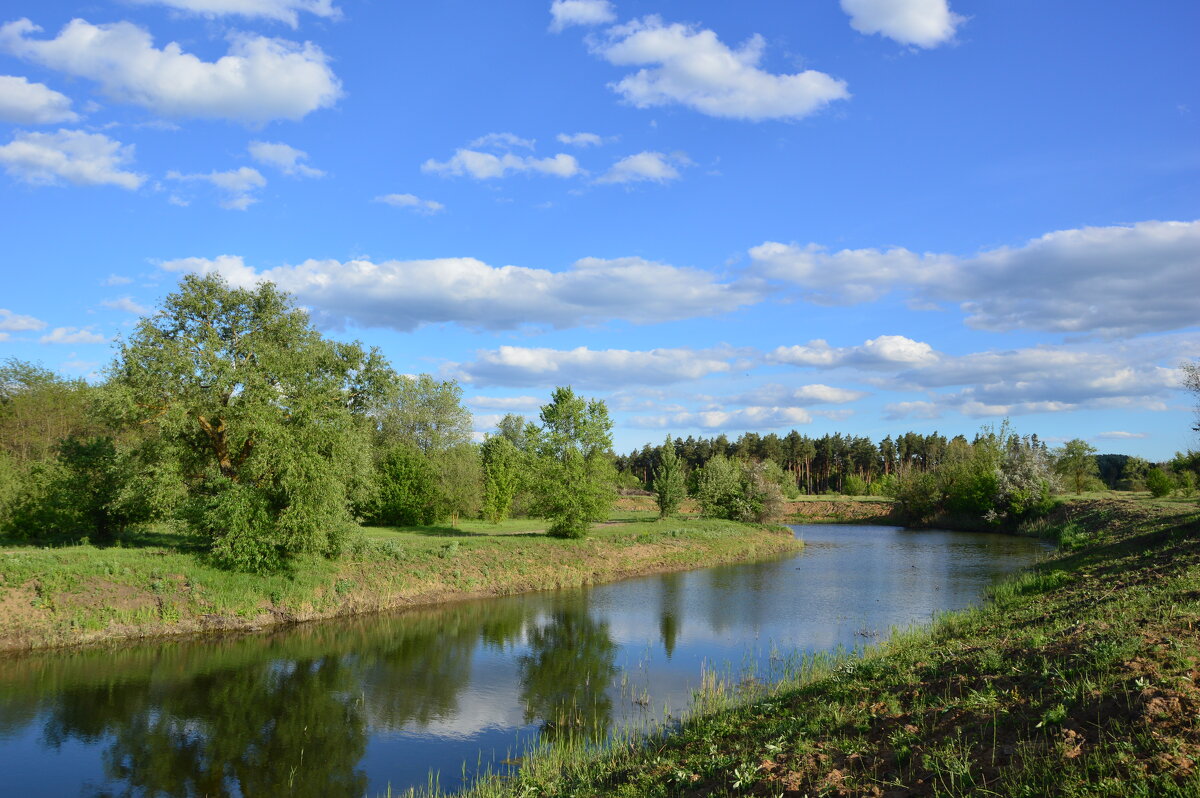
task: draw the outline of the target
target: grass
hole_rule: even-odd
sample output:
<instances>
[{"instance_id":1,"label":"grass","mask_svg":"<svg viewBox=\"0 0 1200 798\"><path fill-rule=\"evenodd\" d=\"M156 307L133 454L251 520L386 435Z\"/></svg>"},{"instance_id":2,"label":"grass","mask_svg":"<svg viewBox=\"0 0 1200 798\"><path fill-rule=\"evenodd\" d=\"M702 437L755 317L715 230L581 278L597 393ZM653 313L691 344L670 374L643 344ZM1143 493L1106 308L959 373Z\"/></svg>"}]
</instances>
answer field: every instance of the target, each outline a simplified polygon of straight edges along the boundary
<instances>
[{"instance_id":1,"label":"grass","mask_svg":"<svg viewBox=\"0 0 1200 798\"><path fill-rule=\"evenodd\" d=\"M287 573L263 576L236 573L215 568L184 538L164 528L149 530L122 547L99 548L89 545L48 548L14 545L0 547L0 649L24 649L128 638L246 629L473 597L577 586L659 571L684 569L776 554L798 545L786 530L721 521L680 519L649 521L641 509L617 510L614 523L598 525L584 540L560 540L544 535L544 521L519 519L495 525L467 520L457 527L367 528L354 537L341 559L303 558Z\"/></svg>"},{"instance_id":2,"label":"grass","mask_svg":"<svg viewBox=\"0 0 1200 798\"><path fill-rule=\"evenodd\" d=\"M876 796L1195 796L1200 794L1200 522L1196 506L1139 501L1070 502L1057 520L1068 546L1045 562L995 587L986 606L945 616L929 628L901 633L863 655L818 657L801 664L785 682L747 692L715 682L701 694L701 713L663 735L621 738L602 751L579 744L540 749L515 773L486 776L466 793L474 798L510 796Z\"/></svg>"}]
</instances>

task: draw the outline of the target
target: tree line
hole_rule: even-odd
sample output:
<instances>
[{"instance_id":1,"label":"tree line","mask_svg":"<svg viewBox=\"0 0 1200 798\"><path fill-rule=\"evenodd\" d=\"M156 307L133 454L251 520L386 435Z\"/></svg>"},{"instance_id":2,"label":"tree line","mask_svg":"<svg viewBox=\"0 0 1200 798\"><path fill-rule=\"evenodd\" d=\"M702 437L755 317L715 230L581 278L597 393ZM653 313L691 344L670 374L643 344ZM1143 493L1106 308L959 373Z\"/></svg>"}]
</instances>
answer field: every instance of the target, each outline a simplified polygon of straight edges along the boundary
<instances>
[{"instance_id":1,"label":"tree line","mask_svg":"<svg viewBox=\"0 0 1200 798\"><path fill-rule=\"evenodd\" d=\"M40 366L11 359L0 365L0 533L15 539L112 543L134 527L166 521L187 532L215 563L247 571L280 570L301 554L336 555L358 524L425 525L483 517L497 524L514 514L544 517L551 535L576 538L607 514L619 487L653 490L664 518L691 496L705 516L757 522L778 517L783 500L804 493L879 494L893 497L914 518L947 509L1003 519L1034 511L1063 483L1079 492L1107 484L1192 492L1200 453L1179 454L1167 467L1154 467L1135 457L1101 455L1081 439L1052 451L1036 436L986 428L973 438L909 432L874 443L867 437L832 434L813 439L800 433L676 438L620 456L612 454L612 423L604 402L577 396L570 387L556 388L535 422L510 413L480 444L474 440L471 415L456 382L396 374L378 350L323 338L290 296L266 282L253 288L230 287L220 276L189 276L123 342L99 383L64 378Z\"/></svg>"}]
</instances>

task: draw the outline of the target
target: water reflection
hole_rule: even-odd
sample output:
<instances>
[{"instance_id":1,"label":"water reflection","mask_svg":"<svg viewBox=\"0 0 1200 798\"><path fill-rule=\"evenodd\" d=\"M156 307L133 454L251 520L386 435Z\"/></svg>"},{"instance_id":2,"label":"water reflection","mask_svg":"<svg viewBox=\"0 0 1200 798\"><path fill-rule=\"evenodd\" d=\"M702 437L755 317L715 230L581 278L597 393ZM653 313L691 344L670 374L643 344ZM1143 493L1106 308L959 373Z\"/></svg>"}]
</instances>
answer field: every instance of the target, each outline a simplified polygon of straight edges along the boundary
<instances>
[{"instance_id":1,"label":"water reflection","mask_svg":"<svg viewBox=\"0 0 1200 798\"><path fill-rule=\"evenodd\" d=\"M504 759L524 740L579 735L594 739L655 712L684 709L704 667L766 663L768 645L809 651L861 644L864 627L883 632L977 600L987 582L1037 556L1039 544L1014 538L910 532L868 527L809 527L802 530L811 547L799 557L634 580L585 590L538 594L304 627L274 634L66 653L46 653L0 660L0 754L6 763L4 787L14 795L229 796L277 795L360 796L423 782L430 767L443 772L442 786L453 786L463 761Z\"/></svg>"}]
</instances>

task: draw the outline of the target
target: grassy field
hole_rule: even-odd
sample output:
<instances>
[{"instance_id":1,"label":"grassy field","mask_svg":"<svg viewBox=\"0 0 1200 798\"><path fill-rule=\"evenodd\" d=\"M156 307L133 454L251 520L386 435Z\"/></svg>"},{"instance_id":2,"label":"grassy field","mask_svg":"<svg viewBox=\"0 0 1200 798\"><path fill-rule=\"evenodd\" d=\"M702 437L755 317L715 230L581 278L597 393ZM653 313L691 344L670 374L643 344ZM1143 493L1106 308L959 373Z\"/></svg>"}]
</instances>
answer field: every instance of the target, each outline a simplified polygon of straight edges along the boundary
<instances>
[{"instance_id":1,"label":"grassy field","mask_svg":"<svg viewBox=\"0 0 1200 798\"><path fill-rule=\"evenodd\" d=\"M531 756L515 774L483 781L472 790L474 798L501 796L873 796L1180 796L1200 796L1200 516L1195 503L1087 500L1065 504L1056 518L1065 546L1046 562L996 587L985 607L945 616L929 629L902 633L861 657L830 657L806 662L791 681L749 693L715 682L701 694L708 710L665 737L623 741L603 752L558 747Z\"/></svg>"},{"instance_id":2,"label":"grassy field","mask_svg":"<svg viewBox=\"0 0 1200 798\"><path fill-rule=\"evenodd\" d=\"M300 559L289 573L266 576L233 573L212 566L186 539L163 529L146 532L120 547L99 548L89 545L48 548L14 545L0 546L0 649L22 649L120 639L246 629L459 599L583 585L658 571L685 569L771 555L797 546L790 533L780 528L693 519L647 520L647 510L618 509L610 523L598 525L585 540L559 540L544 535L544 521L517 519L496 526L469 521L453 527L364 528L338 561L315 557Z\"/></svg>"}]
</instances>

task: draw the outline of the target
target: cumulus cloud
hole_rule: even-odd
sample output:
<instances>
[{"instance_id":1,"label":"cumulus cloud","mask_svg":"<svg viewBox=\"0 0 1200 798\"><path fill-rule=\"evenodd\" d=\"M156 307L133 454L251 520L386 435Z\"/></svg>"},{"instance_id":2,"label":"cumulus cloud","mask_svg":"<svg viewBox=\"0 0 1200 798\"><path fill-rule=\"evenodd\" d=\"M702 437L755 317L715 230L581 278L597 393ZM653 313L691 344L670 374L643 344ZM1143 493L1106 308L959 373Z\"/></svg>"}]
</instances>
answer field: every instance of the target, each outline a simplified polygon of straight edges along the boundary
<instances>
[{"instance_id":1,"label":"cumulus cloud","mask_svg":"<svg viewBox=\"0 0 1200 798\"><path fill-rule=\"evenodd\" d=\"M497 154L461 148L448 160L441 162L429 158L421 167L422 171L445 176L467 176L480 180L501 178L513 173L537 173L563 178L570 178L582 172L577 160L571 155L561 153L554 156L540 159L532 156L521 156L510 153Z\"/></svg>"},{"instance_id":2,"label":"cumulus cloud","mask_svg":"<svg viewBox=\"0 0 1200 798\"><path fill-rule=\"evenodd\" d=\"M15 76L0 76L0 121L18 124L48 124L78 121L79 115L72 111L70 98L39 83L31 83L25 77Z\"/></svg>"},{"instance_id":3,"label":"cumulus cloud","mask_svg":"<svg viewBox=\"0 0 1200 798\"><path fill-rule=\"evenodd\" d=\"M907 401L887 404L884 408L884 418L888 420L915 419L937 419L943 416L943 407L934 402L926 401Z\"/></svg>"},{"instance_id":4,"label":"cumulus cloud","mask_svg":"<svg viewBox=\"0 0 1200 798\"><path fill-rule=\"evenodd\" d=\"M19 332L40 330L47 326L46 322L31 316L18 314L0 307L0 331Z\"/></svg>"},{"instance_id":5,"label":"cumulus cloud","mask_svg":"<svg viewBox=\"0 0 1200 798\"><path fill-rule=\"evenodd\" d=\"M550 28L552 32L557 33L570 26L590 26L606 24L615 21L616 15L612 3L607 0L553 0L550 9L552 17Z\"/></svg>"},{"instance_id":6,"label":"cumulus cloud","mask_svg":"<svg viewBox=\"0 0 1200 798\"><path fill-rule=\"evenodd\" d=\"M47 185L65 181L78 185L113 185L132 190L139 188L146 179L143 175L121 169L133 160L134 145L123 145L102 134L62 129L54 133L17 132L12 142L0 147L0 162L8 173L15 178L34 185Z\"/></svg>"},{"instance_id":7,"label":"cumulus cloud","mask_svg":"<svg viewBox=\"0 0 1200 798\"><path fill-rule=\"evenodd\" d=\"M375 201L390 205L394 207L405 208L424 215L431 215L443 211L445 207L442 203L432 200L422 199L412 194L389 194L376 197Z\"/></svg>"},{"instance_id":8,"label":"cumulus cloud","mask_svg":"<svg viewBox=\"0 0 1200 798\"><path fill-rule=\"evenodd\" d=\"M1178 288L1193 282L1200 268L1200 221L1147 221L1129 225L1079 228L1049 233L1017 247L1002 247L966 257L946 254L918 254L902 248L829 251L820 246L767 242L750 250L755 275L791 283L806 289L806 298L816 302L845 304L875 300L892 290L901 289L926 302L955 302L967 314L966 323L975 328L996 331L1026 329L1119 336L1192 327L1197 323L1193 293Z\"/></svg>"},{"instance_id":9,"label":"cumulus cloud","mask_svg":"<svg viewBox=\"0 0 1200 798\"><path fill-rule=\"evenodd\" d=\"M162 5L179 11L212 18L230 15L235 15L250 18L263 18L282 22L293 28L298 26L300 12L306 12L322 18L339 18L341 10L334 6L332 0L129 0L144 5Z\"/></svg>"},{"instance_id":10,"label":"cumulus cloud","mask_svg":"<svg viewBox=\"0 0 1200 798\"><path fill-rule=\"evenodd\" d=\"M136 315L144 315L150 312L150 309L134 301L131 297L126 296L113 299L100 301L101 306L110 309L118 310Z\"/></svg>"},{"instance_id":11,"label":"cumulus cloud","mask_svg":"<svg viewBox=\"0 0 1200 798\"><path fill-rule=\"evenodd\" d=\"M61 344L88 344L103 343L108 339L88 328L64 327L58 327L40 338L40 343Z\"/></svg>"},{"instance_id":12,"label":"cumulus cloud","mask_svg":"<svg viewBox=\"0 0 1200 798\"><path fill-rule=\"evenodd\" d=\"M605 174L598 178L596 182L620 184L634 182L652 182L665 183L679 178L680 174L676 166L690 164L690 160L681 154L666 155L655 151L644 151L618 160Z\"/></svg>"},{"instance_id":13,"label":"cumulus cloud","mask_svg":"<svg viewBox=\"0 0 1200 798\"><path fill-rule=\"evenodd\" d=\"M324 172L300 162L308 159L308 153L283 143L275 142L252 141L248 146L248 151L252 158L259 163L278 169L286 175L313 178L318 178L324 176Z\"/></svg>"},{"instance_id":14,"label":"cumulus cloud","mask_svg":"<svg viewBox=\"0 0 1200 798\"><path fill-rule=\"evenodd\" d=\"M867 35L879 34L890 38L900 43L925 48L931 48L951 40L964 18L952 12L947 0L841 0L841 8L851 17L850 24L856 30Z\"/></svg>"},{"instance_id":15,"label":"cumulus cloud","mask_svg":"<svg viewBox=\"0 0 1200 798\"><path fill-rule=\"evenodd\" d=\"M793 74L773 74L760 68L766 41L757 34L735 50L720 41L715 32L677 23L668 24L655 15L610 29L607 35L592 42L592 51L614 65L643 67L610 86L628 102L640 108L680 104L711 116L751 120L801 118L816 112L833 101L849 97L845 82L813 69Z\"/></svg>"},{"instance_id":16,"label":"cumulus cloud","mask_svg":"<svg viewBox=\"0 0 1200 798\"><path fill-rule=\"evenodd\" d=\"M766 430L787 428L811 423L813 419L811 412L795 407L765 407L756 406L729 410L713 410L689 411L651 415L635 416L630 420L633 427L657 429L696 428L706 430Z\"/></svg>"},{"instance_id":17,"label":"cumulus cloud","mask_svg":"<svg viewBox=\"0 0 1200 798\"><path fill-rule=\"evenodd\" d=\"M116 101L138 105L167 116L230 119L256 125L277 119L298 120L314 110L331 106L341 96L341 85L329 67L323 50L311 43L299 44L281 39L239 34L231 35L228 53L214 62L203 61L173 42L158 50L147 30L128 22L93 25L81 19L71 20L54 39L30 38L42 29L26 18L0 26L0 50L63 73L96 81L105 95Z\"/></svg>"},{"instance_id":18,"label":"cumulus cloud","mask_svg":"<svg viewBox=\"0 0 1200 798\"><path fill-rule=\"evenodd\" d=\"M604 139L597 134L586 132L578 132L573 134L559 133L555 138L561 143L579 147L600 146L604 143Z\"/></svg>"},{"instance_id":19,"label":"cumulus cloud","mask_svg":"<svg viewBox=\"0 0 1200 798\"><path fill-rule=\"evenodd\" d=\"M194 174L183 174L176 171L167 172L168 179L186 182L205 182L211 184L221 192L223 197L219 202L220 207L230 210L245 210L260 200L251 193L265 186L268 182L257 170L250 167L241 167L234 170Z\"/></svg>"},{"instance_id":20,"label":"cumulus cloud","mask_svg":"<svg viewBox=\"0 0 1200 798\"><path fill-rule=\"evenodd\" d=\"M698 379L710 374L728 372L734 367L734 352L724 350L660 349L637 351L615 349L593 350L583 346L568 350L503 346L496 350L484 350L476 353L476 360L457 366L461 378L475 385L542 386L570 384L588 388L616 388L629 385L659 385Z\"/></svg>"},{"instance_id":21,"label":"cumulus cloud","mask_svg":"<svg viewBox=\"0 0 1200 798\"><path fill-rule=\"evenodd\" d=\"M883 335L867 341L863 345L847 347L831 347L825 339L816 339L802 345L780 346L768 354L766 359L769 363L831 368L836 367L853 367L865 369L896 369L939 362L939 356L929 344L898 335Z\"/></svg>"},{"instance_id":22,"label":"cumulus cloud","mask_svg":"<svg viewBox=\"0 0 1200 798\"><path fill-rule=\"evenodd\" d=\"M668 265L634 257L613 259L583 258L563 272L515 266L494 267L470 257L388 262L317 260L257 271L237 256L186 258L159 264L170 271L218 272L237 285L252 285L262 280L272 281L314 309L317 320L334 327L349 323L408 331L429 323L454 322L476 329L505 330L533 325L567 328L613 320L647 323L718 315L764 299L764 285L755 281L721 282L716 275L702 270Z\"/></svg>"}]
</instances>

